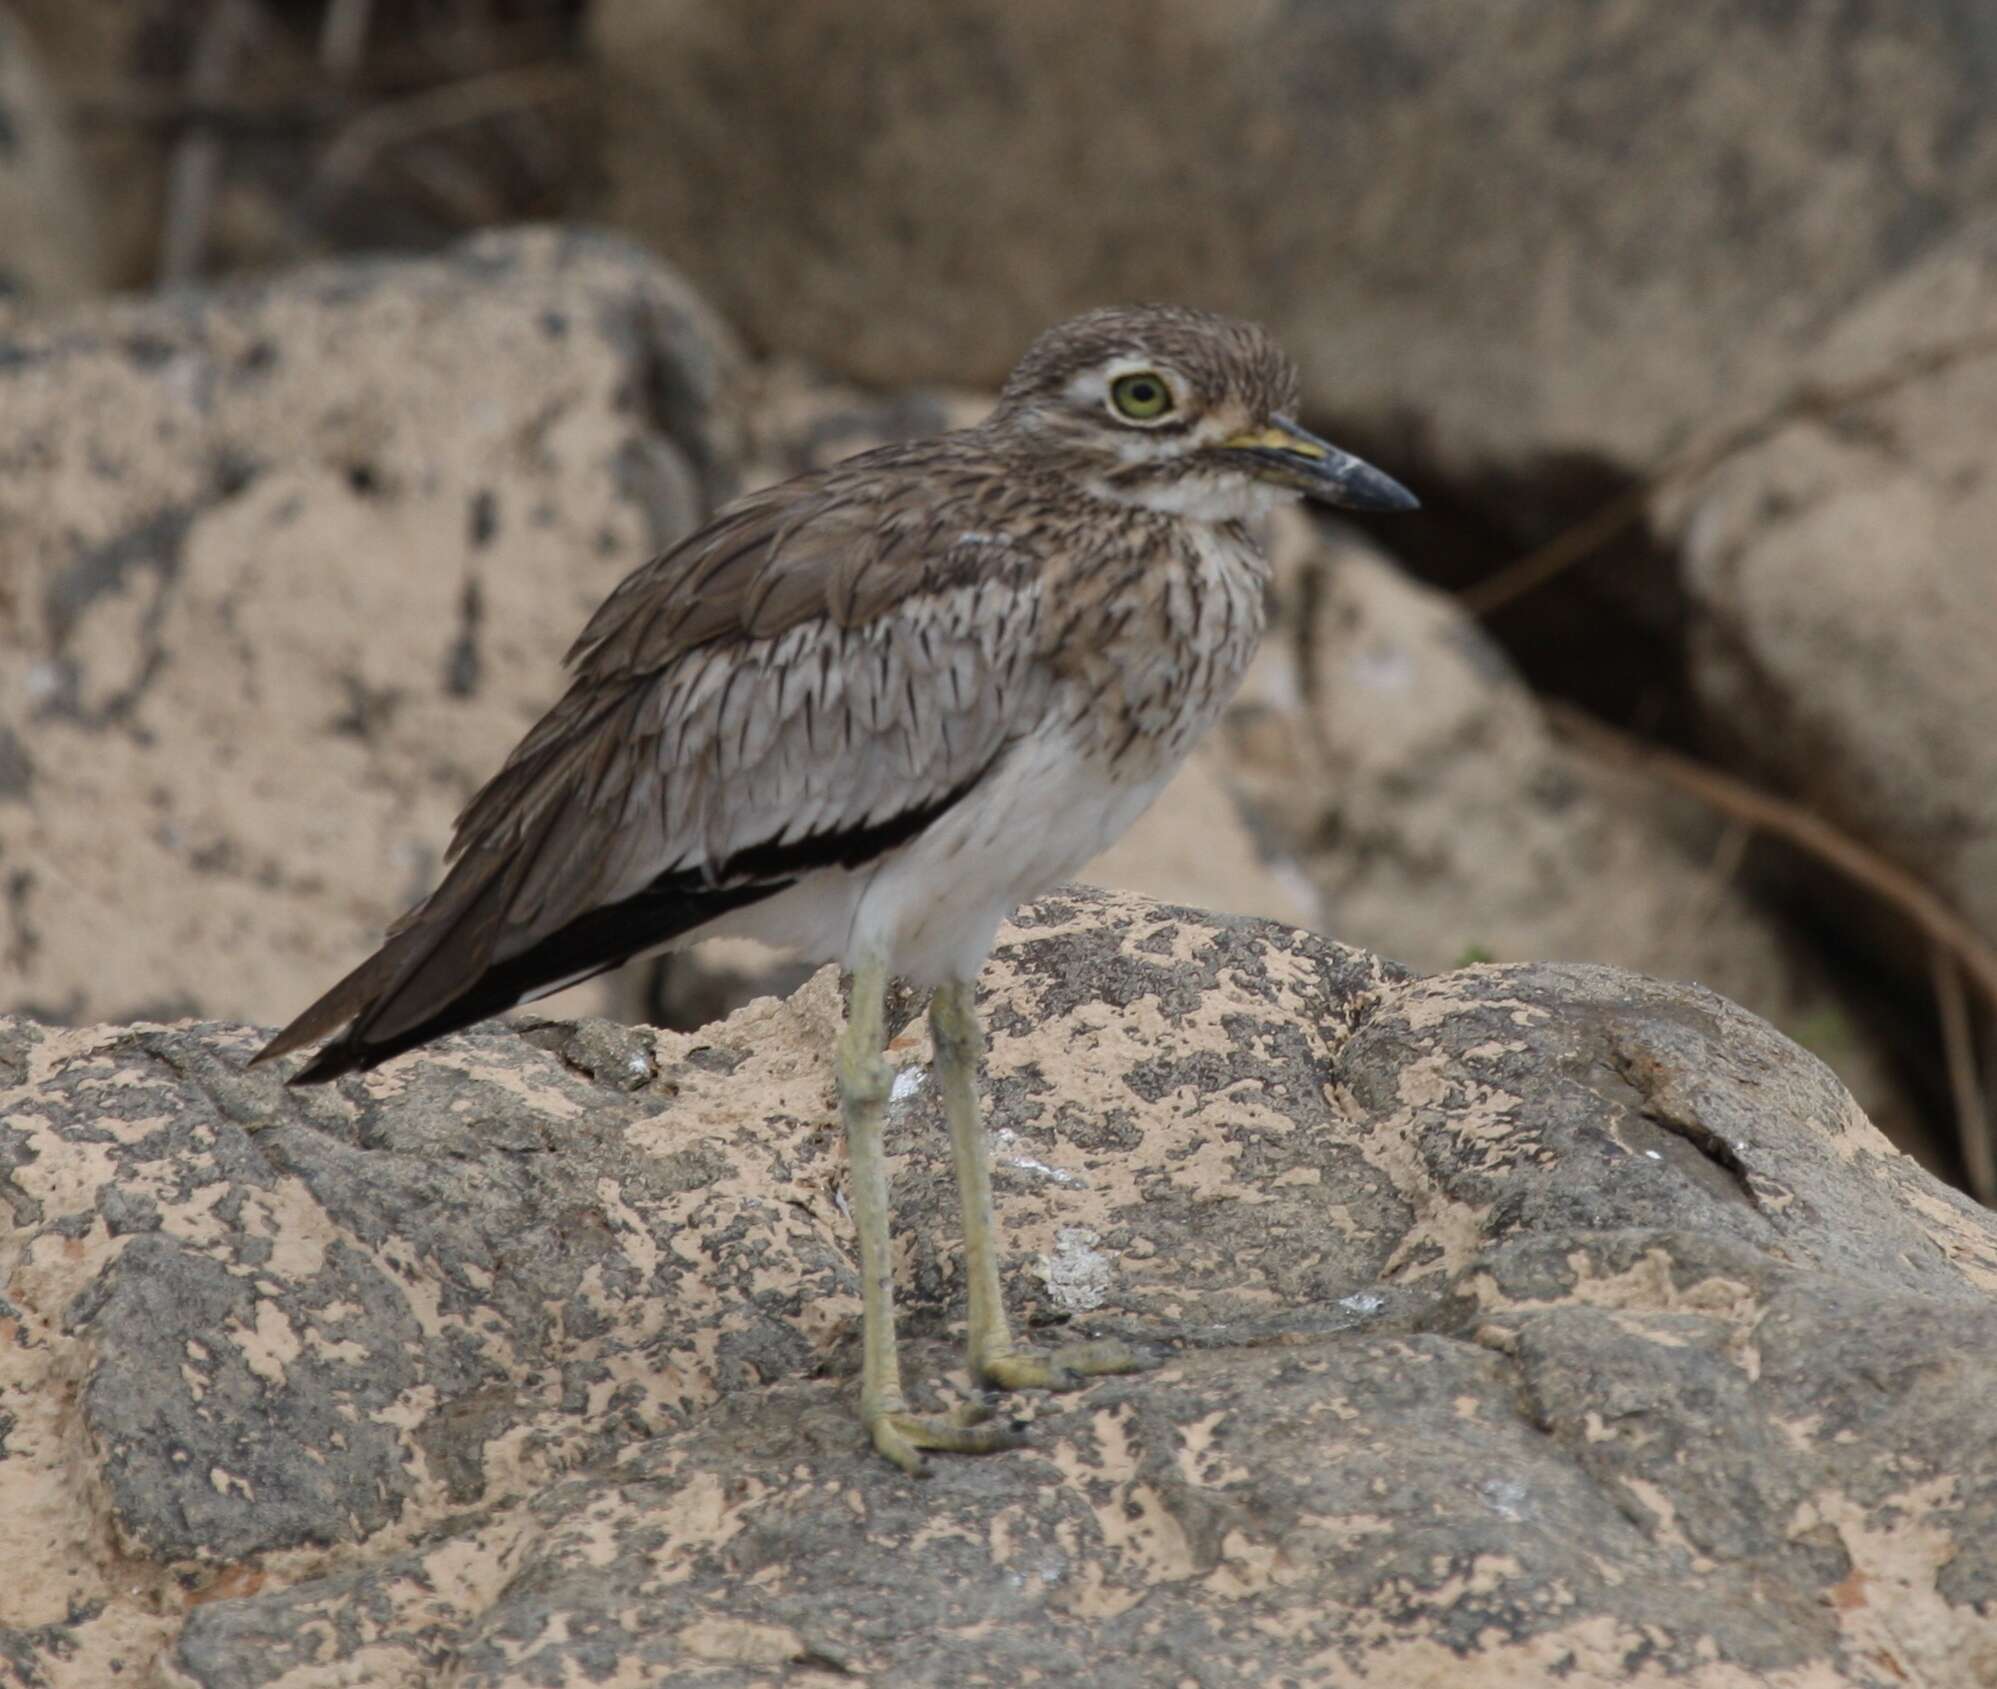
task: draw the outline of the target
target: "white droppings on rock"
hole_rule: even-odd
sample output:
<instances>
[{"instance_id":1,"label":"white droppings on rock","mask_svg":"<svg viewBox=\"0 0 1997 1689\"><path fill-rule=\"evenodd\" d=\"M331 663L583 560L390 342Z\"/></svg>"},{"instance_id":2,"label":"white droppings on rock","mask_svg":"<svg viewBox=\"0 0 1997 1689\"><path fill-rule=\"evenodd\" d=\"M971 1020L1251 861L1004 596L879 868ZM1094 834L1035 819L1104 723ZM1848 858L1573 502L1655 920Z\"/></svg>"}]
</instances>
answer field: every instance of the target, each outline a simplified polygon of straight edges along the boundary
<instances>
[{"instance_id":1,"label":"white droppings on rock","mask_svg":"<svg viewBox=\"0 0 1997 1689\"><path fill-rule=\"evenodd\" d=\"M1102 1306L1109 1294L1113 1270L1108 1258L1093 1247L1101 1240L1096 1232L1086 1227L1063 1227L1057 1232L1055 1250L1041 1254L1035 1269L1046 1285L1051 1299L1068 1314L1090 1312Z\"/></svg>"},{"instance_id":2,"label":"white droppings on rock","mask_svg":"<svg viewBox=\"0 0 1997 1689\"><path fill-rule=\"evenodd\" d=\"M1368 1316L1379 1312L1384 1304L1383 1296L1370 1291L1353 1293L1338 1299L1338 1306L1356 1315Z\"/></svg>"},{"instance_id":3,"label":"white droppings on rock","mask_svg":"<svg viewBox=\"0 0 1997 1689\"><path fill-rule=\"evenodd\" d=\"M910 1065L897 1071L891 1083L890 1103L903 1103L917 1093L926 1081L927 1074L925 1069L919 1065Z\"/></svg>"},{"instance_id":4,"label":"white droppings on rock","mask_svg":"<svg viewBox=\"0 0 1997 1689\"><path fill-rule=\"evenodd\" d=\"M1075 1189L1088 1188L1089 1181L1085 1177L1066 1169L1059 1168L1016 1150L1017 1135L1008 1129L1000 1129L993 1138L998 1160L1002 1165L1043 1178L1064 1188Z\"/></svg>"}]
</instances>

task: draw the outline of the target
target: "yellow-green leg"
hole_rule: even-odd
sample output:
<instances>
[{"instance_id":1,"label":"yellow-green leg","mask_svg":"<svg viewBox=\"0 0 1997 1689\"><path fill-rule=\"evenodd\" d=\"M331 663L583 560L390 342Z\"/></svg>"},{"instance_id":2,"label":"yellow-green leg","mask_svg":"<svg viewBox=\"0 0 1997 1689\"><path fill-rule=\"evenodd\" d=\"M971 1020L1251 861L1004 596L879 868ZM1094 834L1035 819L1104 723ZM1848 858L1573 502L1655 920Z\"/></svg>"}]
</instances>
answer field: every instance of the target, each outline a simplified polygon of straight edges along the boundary
<instances>
[{"instance_id":1,"label":"yellow-green leg","mask_svg":"<svg viewBox=\"0 0 1997 1689\"><path fill-rule=\"evenodd\" d=\"M854 971L850 1017L840 1045L838 1078L842 1115L847 1136L863 1290L863 1340L862 1417L879 1451L914 1476L924 1475L923 1449L978 1453L1017 1446L1022 1439L1010 1425L990 1422L990 1409L970 1403L942 1415L917 1415L908 1410L899 1372L892 1295L892 1261L888 1229L888 1190L882 1135L892 1073L882 1054L886 967L871 960Z\"/></svg>"},{"instance_id":2,"label":"yellow-green leg","mask_svg":"<svg viewBox=\"0 0 1997 1689\"><path fill-rule=\"evenodd\" d=\"M974 1381L1005 1389L1038 1388L1065 1390L1079 1387L1087 1377L1140 1371L1145 1364L1127 1345L1112 1341L1077 1344L1046 1350L1016 1345L1007 1322L999 1279L988 1144L978 1102L977 1075L983 1045L972 982L958 981L939 986L931 1000L930 1015L938 1081L950 1127L963 1218L969 1313L968 1362Z\"/></svg>"}]
</instances>

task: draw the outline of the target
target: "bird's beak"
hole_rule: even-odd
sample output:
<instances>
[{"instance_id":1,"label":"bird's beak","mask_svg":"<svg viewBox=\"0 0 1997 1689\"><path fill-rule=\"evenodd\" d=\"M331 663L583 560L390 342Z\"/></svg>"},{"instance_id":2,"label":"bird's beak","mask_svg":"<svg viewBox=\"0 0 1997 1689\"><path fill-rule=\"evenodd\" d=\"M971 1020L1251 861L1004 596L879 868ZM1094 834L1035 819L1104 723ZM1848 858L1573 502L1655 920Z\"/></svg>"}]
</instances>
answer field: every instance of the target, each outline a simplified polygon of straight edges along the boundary
<instances>
[{"instance_id":1,"label":"bird's beak","mask_svg":"<svg viewBox=\"0 0 1997 1689\"><path fill-rule=\"evenodd\" d=\"M1224 450L1238 455L1247 471L1261 479L1292 488L1321 503L1357 510L1402 512L1419 509L1419 501L1396 481L1362 460L1313 435L1292 420L1277 415L1267 426L1236 435L1221 442Z\"/></svg>"}]
</instances>

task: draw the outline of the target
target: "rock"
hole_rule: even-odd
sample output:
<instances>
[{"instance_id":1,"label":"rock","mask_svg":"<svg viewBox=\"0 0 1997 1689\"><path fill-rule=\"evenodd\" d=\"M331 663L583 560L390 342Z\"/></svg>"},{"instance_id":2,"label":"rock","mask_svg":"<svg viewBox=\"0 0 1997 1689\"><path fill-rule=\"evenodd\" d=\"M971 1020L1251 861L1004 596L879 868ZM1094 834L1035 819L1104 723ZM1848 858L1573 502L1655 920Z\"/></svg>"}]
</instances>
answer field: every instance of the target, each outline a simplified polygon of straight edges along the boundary
<instances>
[{"instance_id":1,"label":"rock","mask_svg":"<svg viewBox=\"0 0 1997 1689\"><path fill-rule=\"evenodd\" d=\"M10 9L0 5L0 305L71 302L105 290L111 279L104 255L94 191L82 172L66 111L19 21Z\"/></svg>"},{"instance_id":2,"label":"rock","mask_svg":"<svg viewBox=\"0 0 1997 1689\"><path fill-rule=\"evenodd\" d=\"M296 1093L239 1066L261 1033L231 1025L0 1029L0 1194L15 1218L0 1255L0 1511L43 1550L0 1587L1 1658L51 1689L126 1679L198 1685L808 1681L1157 1683L1973 1684L1997 1672L1997 1465L1983 1425L1997 1380L1997 1222L1890 1149L1820 1063L1713 994L1586 965L1483 966L1418 978L1298 930L1079 892L1025 911L984 982L1008 1298L1025 1324L1151 1343L1159 1369L1022 1405L1033 1446L906 1480L870 1453L852 1409L858 1304L828 1061L839 1001L831 974L696 1035L489 1026L339 1087ZM918 1022L894 1040L905 1075L891 1119L900 1287L917 1390L952 1392L962 1285L947 1149Z\"/></svg>"},{"instance_id":3,"label":"rock","mask_svg":"<svg viewBox=\"0 0 1997 1689\"><path fill-rule=\"evenodd\" d=\"M1417 584L1351 531L1295 521L1279 533L1277 626L1210 751L1269 853L1315 894L1302 922L1430 971L1473 959L1598 961L1707 985L1773 1021L1830 1063L1897 1143L1926 1147L1926 1134L1879 1033L1846 1007L1824 973L1721 867L1720 830L1710 814L1572 751L1549 732L1541 707L1499 650L1451 598Z\"/></svg>"},{"instance_id":4,"label":"rock","mask_svg":"<svg viewBox=\"0 0 1997 1689\"><path fill-rule=\"evenodd\" d=\"M1266 319L1303 360L1315 409L1384 430L1416 426L1429 460L1458 474L1542 466L1564 454L1640 467L1733 398L1785 382L1830 315L1909 261L1997 188L1997 103L1978 0L1884 0L1864 7L1594 4L1595 0L1214 5L1208 0L1111 0L1079 9L1061 0L743 0L729 6L602 0L592 11L597 48L615 83L606 105L610 215L682 265L753 339L885 386L940 379L995 383L1034 333L1078 308L1132 298L1171 297Z\"/></svg>"},{"instance_id":5,"label":"rock","mask_svg":"<svg viewBox=\"0 0 1997 1689\"><path fill-rule=\"evenodd\" d=\"M1803 416L1666 502L1661 516L1683 547L1685 585L1691 601L1691 679L1715 745L1759 779L1795 796L1931 884L1980 933L1997 934L1997 716L1997 579L1985 557L1997 507L1988 442L1997 421L1997 365L1989 350L1997 322L1997 222L1987 219L1849 314L1829 336L1804 383L1819 393L1896 370L1908 377L1895 391L1828 416ZM1851 931L1850 899L1840 891L1839 924ZM1926 355L1953 346L1959 350L1931 367Z\"/></svg>"},{"instance_id":6,"label":"rock","mask_svg":"<svg viewBox=\"0 0 1997 1689\"><path fill-rule=\"evenodd\" d=\"M283 1020L374 948L384 924L432 885L455 810L560 690L560 654L610 586L730 492L738 451L730 397L740 361L728 333L672 273L620 242L548 231L480 238L437 260L354 260L238 287L94 307L55 323L16 327L0 349L0 519L11 567L0 627L0 942L7 1006L69 1022L197 1014Z\"/></svg>"}]
</instances>

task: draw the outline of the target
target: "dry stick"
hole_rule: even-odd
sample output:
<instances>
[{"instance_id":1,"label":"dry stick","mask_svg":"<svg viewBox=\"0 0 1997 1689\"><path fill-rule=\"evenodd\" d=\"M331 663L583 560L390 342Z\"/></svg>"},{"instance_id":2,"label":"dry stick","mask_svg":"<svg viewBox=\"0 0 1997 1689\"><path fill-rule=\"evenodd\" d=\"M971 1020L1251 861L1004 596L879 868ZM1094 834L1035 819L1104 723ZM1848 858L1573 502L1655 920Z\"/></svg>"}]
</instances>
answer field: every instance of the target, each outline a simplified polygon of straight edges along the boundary
<instances>
[{"instance_id":1,"label":"dry stick","mask_svg":"<svg viewBox=\"0 0 1997 1689\"><path fill-rule=\"evenodd\" d=\"M217 135L197 125L177 145L169 167L159 277L166 285L184 281L200 273L206 249L209 226L224 164L223 143ZM189 74L189 91L197 100L211 100L224 89L232 76L241 48L250 40L260 22L248 0L217 0L201 29Z\"/></svg>"},{"instance_id":2,"label":"dry stick","mask_svg":"<svg viewBox=\"0 0 1997 1689\"><path fill-rule=\"evenodd\" d=\"M1469 587L1458 596L1466 611L1484 618L1580 563L1641 520L1654 497L1666 487L1709 473L1727 460L1763 442L1795 420L1828 418L1857 406L1876 401L1970 359L1997 353L1997 329L1973 334L1908 353L1888 369L1840 385L1799 387L1763 414L1666 459L1636 483L1545 544Z\"/></svg>"},{"instance_id":3,"label":"dry stick","mask_svg":"<svg viewBox=\"0 0 1997 1689\"><path fill-rule=\"evenodd\" d=\"M1967 998L1956 959L1940 944L1931 944L1930 953L1936 998L1940 1015L1948 1075L1956 1113L1960 1146L1970 1192L1985 1204L1997 1205L1997 1140L1993 1140L1981 1085Z\"/></svg>"},{"instance_id":4,"label":"dry stick","mask_svg":"<svg viewBox=\"0 0 1997 1689\"><path fill-rule=\"evenodd\" d=\"M261 87L224 89L211 97L198 96L188 88L106 84L82 86L72 97L71 110L80 124L90 128L123 127L167 127L183 130L202 128L233 132L288 134L333 123L351 111L353 102L347 95L272 77L266 67L257 67Z\"/></svg>"},{"instance_id":5,"label":"dry stick","mask_svg":"<svg viewBox=\"0 0 1997 1689\"><path fill-rule=\"evenodd\" d=\"M1962 1098L1976 1092L1974 1053L1964 1006L1958 1026L1950 1027L1949 984L1961 996L1960 969L1989 1004L1997 1005L1997 950L1917 877L1798 804L1782 799L1687 757L1652 746L1607 727L1576 709L1549 701L1543 704L1548 719L1565 737L1600 756L1636 768L1693 795L1721 813L1780 838L1855 882L1900 913L1924 935L1938 956L1937 987L1945 1042L1949 1050L1965 1167L1973 1190L1980 1200L1997 1203L1997 1168L1992 1168L1993 1142L1981 1100L1965 1105Z\"/></svg>"},{"instance_id":6,"label":"dry stick","mask_svg":"<svg viewBox=\"0 0 1997 1689\"><path fill-rule=\"evenodd\" d=\"M186 85L162 86L142 81L84 79L66 84L71 111L88 126L170 125L179 129L204 124L225 128L290 130L352 120L357 100L406 98L412 82L426 89L492 72L440 77L435 66L438 57L471 40L467 25L424 30L422 52L375 30L359 60L335 78L328 75L336 67L328 55L348 51L341 43L329 48L323 27L316 61L266 50L242 72L235 84L203 97ZM550 44L546 25L491 25L478 28L474 43L489 56L511 60L517 69L563 57ZM355 0L344 0L343 30L361 21ZM261 46L273 45L266 33Z\"/></svg>"},{"instance_id":7,"label":"dry stick","mask_svg":"<svg viewBox=\"0 0 1997 1689\"><path fill-rule=\"evenodd\" d=\"M359 68L364 57L374 0L330 0L322 17L318 46L320 62L333 77L342 81L350 80Z\"/></svg>"},{"instance_id":8,"label":"dry stick","mask_svg":"<svg viewBox=\"0 0 1997 1689\"><path fill-rule=\"evenodd\" d=\"M1736 817L1729 821L1714 853L1713 859L1692 902L1695 925L1705 927L1718 914L1725 891L1739 872L1755 830L1748 822Z\"/></svg>"},{"instance_id":9,"label":"dry stick","mask_svg":"<svg viewBox=\"0 0 1997 1689\"><path fill-rule=\"evenodd\" d=\"M581 74L572 67L541 64L508 69L458 80L375 106L351 122L326 150L320 167L325 178L334 182L352 181L364 174L380 153L392 147L447 129L572 97L583 89Z\"/></svg>"}]
</instances>

